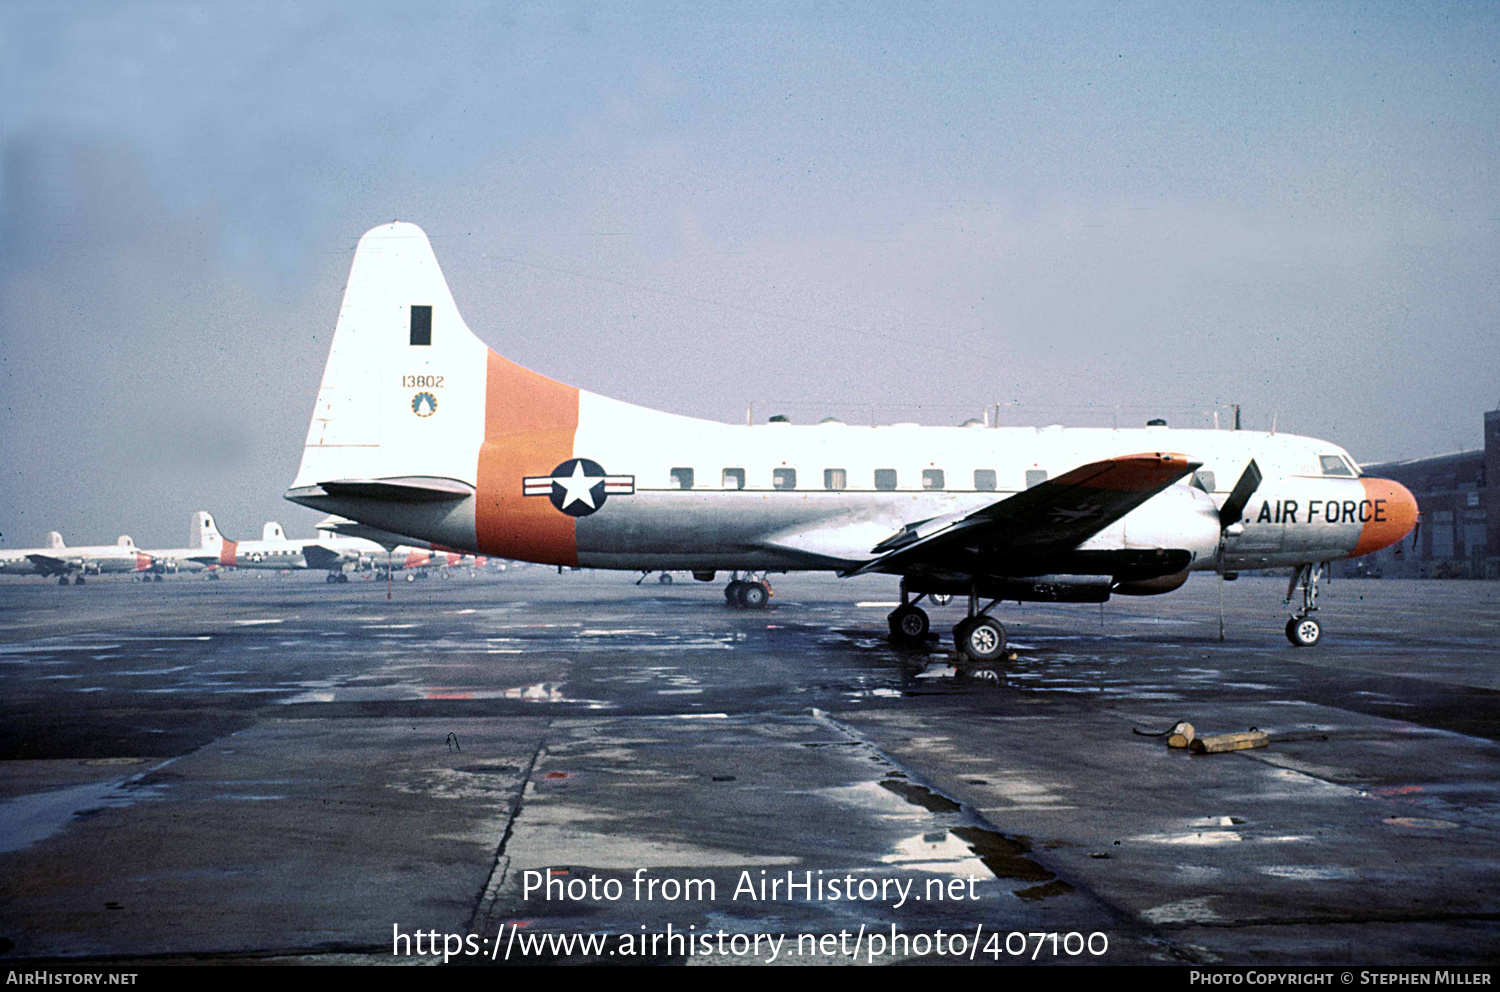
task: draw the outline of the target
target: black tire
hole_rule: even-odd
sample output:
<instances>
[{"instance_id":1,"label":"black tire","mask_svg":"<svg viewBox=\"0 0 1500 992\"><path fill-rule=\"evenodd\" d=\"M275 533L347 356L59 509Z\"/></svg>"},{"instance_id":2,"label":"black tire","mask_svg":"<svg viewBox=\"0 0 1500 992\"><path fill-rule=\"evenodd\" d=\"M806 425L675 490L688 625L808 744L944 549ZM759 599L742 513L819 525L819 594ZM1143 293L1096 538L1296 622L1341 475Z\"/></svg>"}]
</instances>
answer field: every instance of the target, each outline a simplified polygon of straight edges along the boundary
<instances>
[{"instance_id":1,"label":"black tire","mask_svg":"<svg viewBox=\"0 0 1500 992\"><path fill-rule=\"evenodd\" d=\"M992 617L985 616L962 622L954 631L959 653L976 664L990 664L1002 659L1006 648L1006 637L1003 625Z\"/></svg>"},{"instance_id":2,"label":"black tire","mask_svg":"<svg viewBox=\"0 0 1500 992\"><path fill-rule=\"evenodd\" d=\"M164 581L163 576L159 574L154 575L152 580L156 582L160 582Z\"/></svg>"},{"instance_id":3,"label":"black tire","mask_svg":"<svg viewBox=\"0 0 1500 992\"><path fill-rule=\"evenodd\" d=\"M84 576L80 575L74 578L73 583L76 586L85 584L85 580Z\"/></svg>"},{"instance_id":4,"label":"black tire","mask_svg":"<svg viewBox=\"0 0 1500 992\"><path fill-rule=\"evenodd\" d=\"M59 577L58 584L61 586L65 586L69 585L69 579L65 576Z\"/></svg>"},{"instance_id":5,"label":"black tire","mask_svg":"<svg viewBox=\"0 0 1500 992\"><path fill-rule=\"evenodd\" d=\"M348 575L344 573L339 573L336 580L340 583L347 583L350 581Z\"/></svg>"},{"instance_id":6,"label":"black tire","mask_svg":"<svg viewBox=\"0 0 1500 992\"><path fill-rule=\"evenodd\" d=\"M1321 636L1321 628L1317 621L1310 617L1293 617L1288 622L1285 629L1286 636L1291 644L1295 647L1310 647L1317 644Z\"/></svg>"},{"instance_id":7,"label":"black tire","mask_svg":"<svg viewBox=\"0 0 1500 992\"><path fill-rule=\"evenodd\" d=\"M670 573L663 572L659 575L658 582L660 585L669 586L673 584L674 580Z\"/></svg>"},{"instance_id":8,"label":"black tire","mask_svg":"<svg viewBox=\"0 0 1500 992\"><path fill-rule=\"evenodd\" d=\"M334 573L329 572L326 577L324 581L328 584L335 584L338 580L338 576Z\"/></svg>"},{"instance_id":9,"label":"black tire","mask_svg":"<svg viewBox=\"0 0 1500 992\"><path fill-rule=\"evenodd\" d=\"M733 580L726 585L724 592L725 598L728 603L732 605L739 605L739 589L745 584L739 580Z\"/></svg>"},{"instance_id":10,"label":"black tire","mask_svg":"<svg viewBox=\"0 0 1500 992\"><path fill-rule=\"evenodd\" d=\"M763 582L746 582L741 584L737 594L737 600L742 607L749 609L758 609L765 608L768 603L770 596L769 588Z\"/></svg>"},{"instance_id":11,"label":"black tire","mask_svg":"<svg viewBox=\"0 0 1500 992\"><path fill-rule=\"evenodd\" d=\"M891 639L899 643L919 643L926 640L930 627L930 621L926 612L915 606L903 605L894 610L888 617Z\"/></svg>"}]
</instances>

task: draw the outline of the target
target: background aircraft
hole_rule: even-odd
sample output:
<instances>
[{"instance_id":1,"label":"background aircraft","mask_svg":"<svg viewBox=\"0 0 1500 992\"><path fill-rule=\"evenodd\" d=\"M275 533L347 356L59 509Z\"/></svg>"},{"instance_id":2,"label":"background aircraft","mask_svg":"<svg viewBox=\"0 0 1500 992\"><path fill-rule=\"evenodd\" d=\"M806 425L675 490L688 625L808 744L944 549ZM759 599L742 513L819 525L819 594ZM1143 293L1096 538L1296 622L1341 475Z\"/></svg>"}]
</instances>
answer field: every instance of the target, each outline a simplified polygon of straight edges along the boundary
<instances>
[{"instance_id":1,"label":"background aircraft","mask_svg":"<svg viewBox=\"0 0 1500 992\"><path fill-rule=\"evenodd\" d=\"M85 584L85 575L144 571L152 565L150 556L136 547L129 535L121 535L115 545L72 547L66 546L59 532L49 532L49 545L44 548L0 552L0 574L34 574L46 577L58 577L58 585L67 585L71 574L73 585Z\"/></svg>"},{"instance_id":2,"label":"background aircraft","mask_svg":"<svg viewBox=\"0 0 1500 992\"><path fill-rule=\"evenodd\" d=\"M212 517L205 511L199 510L192 515L190 525L189 547L169 549L149 549L144 552L151 558L151 564L141 578L161 581L163 575L183 571L201 571L207 568L217 566L222 544L222 540L212 526Z\"/></svg>"},{"instance_id":3,"label":"background aircraft","mask_svg":"<svg viewBox=\"0 0 1500 992\"><path fill-rule=\"evenodd\" d=\"M1004 628L990 613L1002 601L1103 602L1112 594L1156 595L1181 586L1190 571L1293 567L1304 594L1285 631L1293 644L1315 644L1317 563L1371 552L1403 538L1417 519L1415 499L1395 481L1364 478L1343 448L1319 439L1245 431L1173 430L1160 423L1137 429L851 427L844 424L735 426L671 415L597 396L521 368L488 349L464 324L423 231L399 221L367 232L356 251L299 470L287 499L440 545L549 564L636 570L731 571L729 595L746 607L766 604L766 571L815 570L900 575L902 604L889 618L893 638L925 640L930 620L917 603L928 594L966 595L969 615L953 631L958 650L973 661L992 662L1005 650Z\"/></svg>"}]
</instances>

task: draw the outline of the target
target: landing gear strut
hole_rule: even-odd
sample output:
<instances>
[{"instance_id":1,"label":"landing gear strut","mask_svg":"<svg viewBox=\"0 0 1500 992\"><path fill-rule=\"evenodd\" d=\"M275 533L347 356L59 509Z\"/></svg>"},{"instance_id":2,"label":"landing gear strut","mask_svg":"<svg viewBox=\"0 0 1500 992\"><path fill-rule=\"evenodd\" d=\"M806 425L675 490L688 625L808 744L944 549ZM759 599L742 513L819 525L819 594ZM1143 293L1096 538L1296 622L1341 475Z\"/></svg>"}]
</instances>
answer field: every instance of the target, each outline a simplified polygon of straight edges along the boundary
<instances>
[{"instance_id":1,"label":"landing gear strut","mask_svg":"<svg viewBox=\"0 0 1500 992\"><path fill-rule=\"evenodd\" d=\"M1317 610L1317 583L1323 571L1323 563L1302 565L1294 574L1288 587L1286 602L1290 603L1293 595L1300 583L1302 596L1301 608L1286 622L1285 633L1290 643L1297 647L1309 647L1318 643L1321 635L1321 626L1310 614Z\"/></svg>"}]
</instances>

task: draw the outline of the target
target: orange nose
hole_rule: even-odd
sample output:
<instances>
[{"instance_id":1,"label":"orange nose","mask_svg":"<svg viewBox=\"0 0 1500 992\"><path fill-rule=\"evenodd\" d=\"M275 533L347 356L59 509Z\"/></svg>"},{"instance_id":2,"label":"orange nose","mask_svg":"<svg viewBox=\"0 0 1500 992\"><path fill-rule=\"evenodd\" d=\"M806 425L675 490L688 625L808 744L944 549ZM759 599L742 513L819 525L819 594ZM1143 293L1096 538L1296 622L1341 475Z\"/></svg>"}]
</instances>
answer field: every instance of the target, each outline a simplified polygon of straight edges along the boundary
<instances>
[{"instance_id":1,"label":"orange nose","mask_svg":"<svg viewBox=\"0 0 1500 992\"><path fill-rule=\"evenodd\" d=\"M1357 543L1348 557L1356 557L1373 552L1402 540L1415 526L1419 512L1416 500L1407 488L1400 483L1392 480L1369 477L1360 479L1365 491L1368 508L1362 507L1368 514Z\"/></svg>"}]
</instances>

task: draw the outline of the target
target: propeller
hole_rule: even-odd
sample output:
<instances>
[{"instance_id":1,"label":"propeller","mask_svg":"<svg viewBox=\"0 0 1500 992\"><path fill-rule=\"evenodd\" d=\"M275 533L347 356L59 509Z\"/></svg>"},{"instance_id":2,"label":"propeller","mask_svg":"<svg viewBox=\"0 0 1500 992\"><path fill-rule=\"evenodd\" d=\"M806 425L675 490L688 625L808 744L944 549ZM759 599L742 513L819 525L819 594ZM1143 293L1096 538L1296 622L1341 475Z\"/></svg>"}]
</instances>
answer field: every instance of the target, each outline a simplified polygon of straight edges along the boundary
<instances>
[{"instance_id":1,"label":"propeller","mask_svg":"<svg viewBox=\"0 0 1500 992\"><path fill-rule=\"evenodd\" d=\"M1263 477L1256 461L1252 458L1236 483L1229 496L1219 510L1219 519L1221 530L1216 553L1216 569L1218 576L1219 636L1221 642L1225 641L1223 595L1224 571L1226 537L1230 528L1239 523L1249 501L1260 485Z\"/></svg>"}]
</instances>

